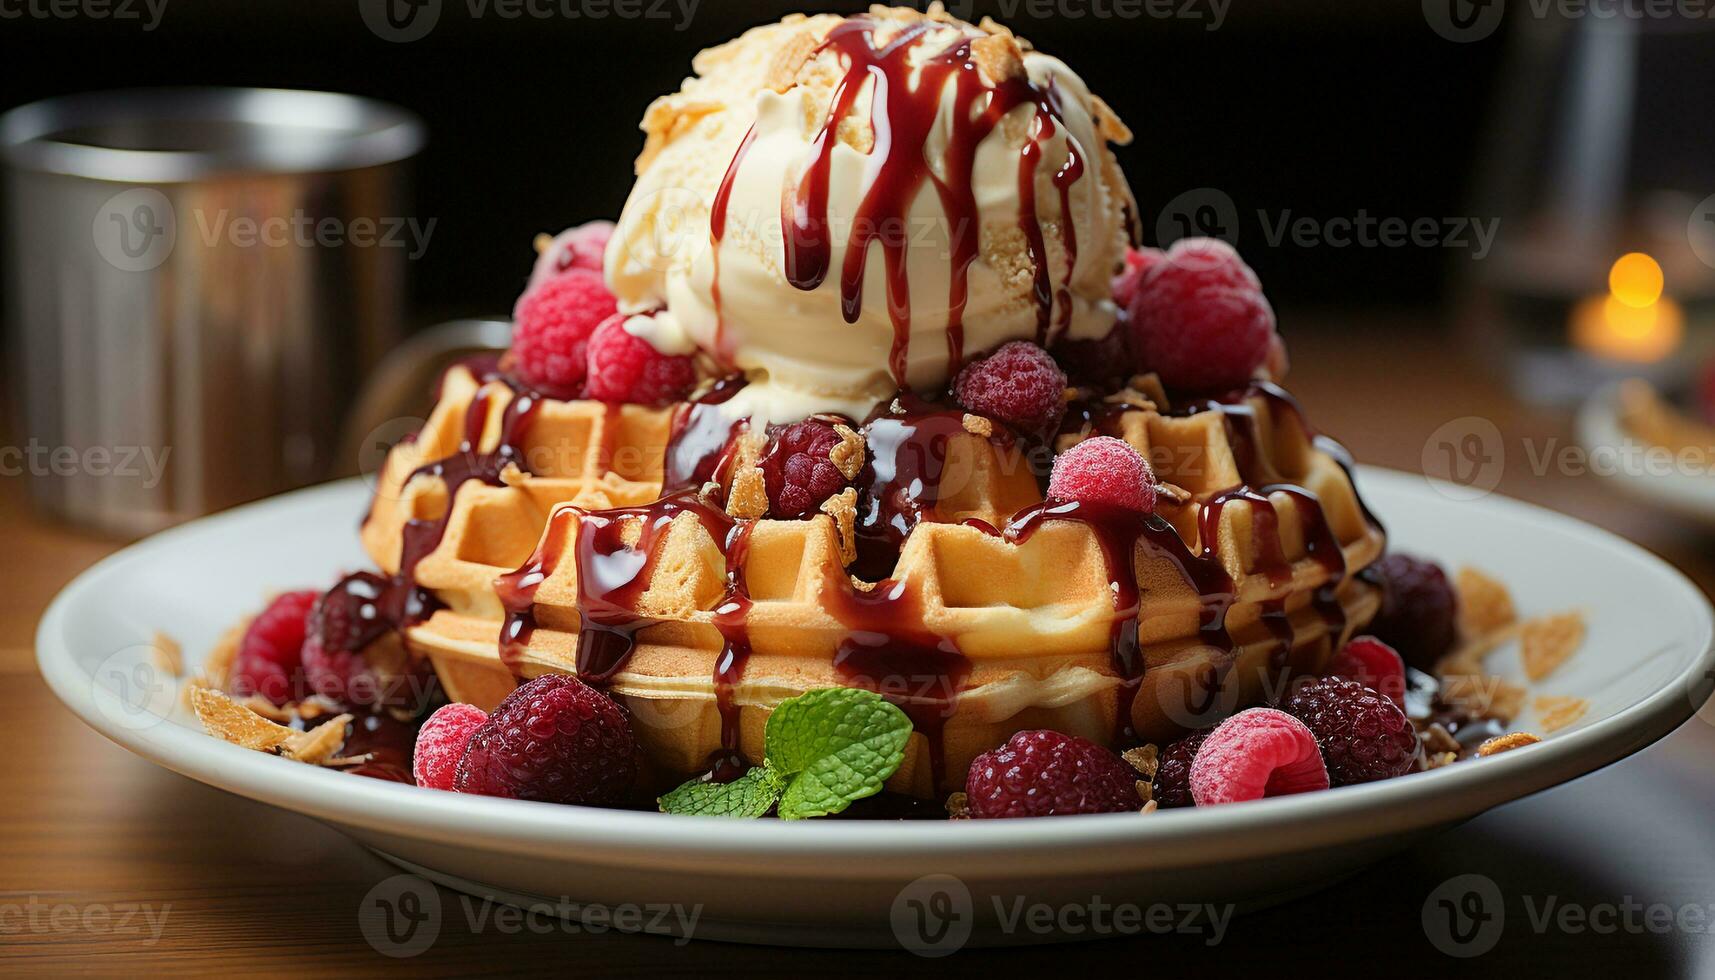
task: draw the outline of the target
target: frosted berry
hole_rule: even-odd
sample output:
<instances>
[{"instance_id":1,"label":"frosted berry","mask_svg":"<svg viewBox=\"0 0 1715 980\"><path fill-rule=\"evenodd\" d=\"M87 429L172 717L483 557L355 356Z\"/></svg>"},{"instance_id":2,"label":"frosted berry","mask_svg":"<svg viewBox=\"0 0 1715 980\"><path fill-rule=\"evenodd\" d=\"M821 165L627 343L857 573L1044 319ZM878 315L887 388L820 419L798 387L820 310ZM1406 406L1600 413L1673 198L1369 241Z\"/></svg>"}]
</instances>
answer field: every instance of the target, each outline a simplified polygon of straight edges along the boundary
<instances>
[{"instance_id":1,"label":"frosted berry","mask_svg":"<svg viewBox=\"0 0 1715 980\"><path fill-rule=\"evenodd\" d=\"M1329 788L1330 780L1315 738L1304 723L1284 712L1269 708L1251 708L1233 715L1212 730L1197 751L1190 770L1190 788L1197 806L1245 801Z\"/></svg>"},{"instance_id":2,"label":"frosted berry","mask_svg":"<svg viewBox=\"0 0 1715 980\"><path fill-rule=\"evenodd\" d=\"M241 696L259 694L278 706L301 697L301 654L306 632L306 622L318 593L308 590L286 593L278 596L252 620L240 641L232 666L228 685L232 693Z\"/></svg>"},{"instance_id":3,"label":"frosted berry","mask_svg":"<svg viewBox=\"0 0 1715 980\"><path fill-rule=\"evenodd\" d=\"M1177 241L1162 260L1146 270L1130 306L1131 344L1143 370L1154 370L1169 387L1202 392L1222 391L1245 385L1266 359L1275 330L1275 317L1256 277L1228 244L1215 239L1190 238Z\"/></svg>"},{"instance_id":4,"label":"frosted berry","mask_svg":"<svg viewBox=\"0 0 1715 980\"><path fill-rule=\"evenodd\" d=\"M1388 698L1355 681L1332 677L1308 681L1294 688L1282 702L1280 707L1301 721L1311 730L1320 746L1331 783L1336 786L1386 779L1407 773L1415 767L1419 743L1416 732L1403 710Z\"/></svg>"},{"instance_id":5,"label":"frosted berry","mask_svg":"<svg viewBox=\"0 0 1715 980\"><path fill-rule=\"evenodd\" d=\"M1113 300L1121 310L1128 310L1142 280L1148 270L1165 259L1167 253L1155 248L1137 248L1128 246L1124 261L1124 268L1111 281Z\"/></svg>"},{"instance_id":6,"label":"frosted berry","mask_svg":"<svg viewBox=\"0 0 1715 980\"><path fill-rule=\"evenodd\" d=\"M596 220L563 231L554 237L547 247L538 254L528 285L533 288L550 278L574 268L602 273L604 265L603 258L609 240L614 230L612 221Z\"/></svg>"},{"instance_id":7,"label":"frosted berry","mask_svg":"<svg viewBox=\"0 0 1715 980\"><path fill-rule=\"evenodd\" d=\"M1056 428L1065 410L1064 392L1068 379L1046 350L1029 341L1013 341L1002 346L985 358L967 365L956 378L953 388L957 402L971 412L1006 423L1026 433L1045 434Z\"/></svg>"},{"instance_id":8,"label":"frosted berry","mask_svg":"<svg viewBox=\"0 0 1715 980\"><path fill-rule=\"evenodd\" d=\"M682 399L697 380L692 357L663 354L644 339L625 330L626 314L616 314L601 323L590 338L587 355L586 397L607 402L658 405Z\"/></svg>"},{"instance_id":9,"label":"frosted berry","mask_svg":"<svg viewBox=\"0 0 1715 980\"><path fill-rule=\"evenodd\" d=\"M460 792L536 801L603 806L620 803L629 795L638 776L638 748L623 710L607 696L569 675L549 674L533 679L512 691L472 736L455 772L454 789Z\"/></svg>"},{"instance_id":10,"label":"frosted berry","mask_svg":"<svg viewBox=\"0 0 1715 980\"><path fill-rule=\"evenodd\" d=\"M965 790L972 818L1032 817L1086 813L1137 812L1143 804L1136 790L1136 773L1113 752L1085 739L1045 729L1016 733L1004 746L975 757L968 772Z\"/></svg>"},{"instance_id":11,"label":"frosted berry","mask_svg":"<svg viewBox=\"0 0 1715 980\"><path fill-rule=\"evenodd\" d=\"M1125 441L1112 437L1098 436L1083 440L1054 459L1048 493L1049 498L1056 501L1073 501L1114 506L1143 513L1153 512L1156 499L1156 478L1148 461Z\"/></svg>"},{"instance_id":12,"label":"frosted berry","mask_svg":"<svg viewBox=\"0 0 1715 980\"><path fill-rule=\"evenodd\" d=\"M515 304L511 356L516 371L525 382L552 397L566 399L579 397L586 375L588 359L587 348L594 329L618 310L615 298L608 291L599 273L576 267L529 288Z\"/></svg>"},{"instance_id":13,"label":"frosted berry","mask_svg":"<svg viewBox=\"0 0 1715 980\"><path fill-rule=\"evenodd\" d=\"M472 736L489 719L487 713L469 704L454 703L442 706L427 719L418 731L413 754L413 775L417 786L452 791L457 766Z\"/></svg>"}]
</instances>

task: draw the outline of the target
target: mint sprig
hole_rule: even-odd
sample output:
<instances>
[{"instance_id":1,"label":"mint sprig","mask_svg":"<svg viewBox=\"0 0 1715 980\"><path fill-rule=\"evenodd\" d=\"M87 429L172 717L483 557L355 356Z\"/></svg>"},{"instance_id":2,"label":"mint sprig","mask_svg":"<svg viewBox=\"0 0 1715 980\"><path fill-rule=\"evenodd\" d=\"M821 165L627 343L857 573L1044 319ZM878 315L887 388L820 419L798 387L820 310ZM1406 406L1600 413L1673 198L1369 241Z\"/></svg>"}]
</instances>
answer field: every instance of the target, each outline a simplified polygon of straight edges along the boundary
<instances>
[{"instance_id":1,"label":"mint sprig","mask_svg":"<svg viewBox=\"0 0 1715 980\"><path fill-rule=\"evenodd\" d=\"M771 714L765 727L764 763L729 784L691 780L657 800L663 812L708 816L761 817L774 807L782 819L802 819L841 812L854 801L876 794L902 763L913 725L901 710L873 692L847 688L818 689L784 701Z\"/></svg>"}]
</instances>

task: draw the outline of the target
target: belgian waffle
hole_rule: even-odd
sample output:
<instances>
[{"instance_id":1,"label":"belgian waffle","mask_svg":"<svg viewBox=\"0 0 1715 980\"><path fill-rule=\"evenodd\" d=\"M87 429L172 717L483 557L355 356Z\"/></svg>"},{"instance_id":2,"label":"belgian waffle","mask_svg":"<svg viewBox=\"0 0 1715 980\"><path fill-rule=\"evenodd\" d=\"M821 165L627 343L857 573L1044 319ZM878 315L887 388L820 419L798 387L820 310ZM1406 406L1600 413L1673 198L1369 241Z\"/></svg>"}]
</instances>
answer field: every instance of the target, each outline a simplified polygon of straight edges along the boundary
<instances>
[{"instance_id":1,"label":"belgian waffle","mask_svg":"<svg viewBox=\"0 0 1715 980\"><path fill-rule=\"evenodd\" d=\"M1267 383L1230 402L1171 407L1148 383L1083 409L1084 423L1061 442L1097 431L1123 438L1151 460L1166 490L1153 518L1044 503L1029 448L970 415L909 408L871 420L858 492L809 520L746 519L729 514L746 468L743 427L725 432L714 399L662 409L540 399L496 375L459 366L446 375L439 402L418 438L395 447L384 466L362 540L381 568L412 580L436 600L406 635L431 661L450 697L491 709L520 679L558 670L604 685L631 710L639 740L657 768L683 777L728 752L759 760L765 716L781 700L820 686L851 685L877 689L911 714L918 733L890 788L925 795L961 785L970 759L1024 728L1049 728L1102 741L1167 739L1259 700L1293 674L1313 671L1376 611L1378 591L1359 573L1383 552L1384 535L1360 503L1339 447L1314 435L1287 394ZM904 484L917 489L916 506L898 506Z\"/></svg>"}]
</instances>

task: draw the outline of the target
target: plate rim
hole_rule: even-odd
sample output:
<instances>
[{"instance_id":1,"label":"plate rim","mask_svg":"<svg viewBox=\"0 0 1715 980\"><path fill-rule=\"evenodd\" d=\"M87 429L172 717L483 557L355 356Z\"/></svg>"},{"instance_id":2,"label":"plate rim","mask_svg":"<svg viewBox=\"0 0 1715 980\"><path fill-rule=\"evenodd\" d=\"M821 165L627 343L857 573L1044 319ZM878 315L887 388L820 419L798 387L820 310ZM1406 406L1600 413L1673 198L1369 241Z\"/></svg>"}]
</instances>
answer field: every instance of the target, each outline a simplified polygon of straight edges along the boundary
<instances>
[{"instance_id":1,"label":"plate rim","mask_svg":"<svg viewBox=\"0 0 1715 980\"><path fill-rule=\"evenodd\" d=\"M192 522L141 540L90 566L56 595L37 627L36 664L53 692L84 723L131 752L213 787L345 826L460 847L516 854L576 848L580 859L613 866L699 869L713 874L740 868L752 876L802 877L806 869L784 858L824 859L818 871L852 879L922 874L924 858L989 876L1177 866L1279 853L1282 839L1298 851L1350 841L1358 824L1380 836L1451 823L1607 766L1663 737L1696 714L1715 686L1715 612L1701 590L1672 565L1641 546L1593 524L1499 494L1486 495L1481 505L1511 510L1510 519L1583 535L1653 566L1677 586L1692 618L1683 643L1703 646L1684 669L1652 694L1610 716L1517 753L1373 784L1197 811L1160 811L1144 823L1127 814L1092 815L1066 821L742 821L465 796L349 776L254 753L169 721L136 731L116 725L97 706L95 688L60 637L70 614L99 580L184 539L211 533L288 500L305 507L349 492L357 477L281 495ZM1435 492L1457 501L1462 488L1416 474L1365 466L1358 469L1359 482L1396 483L1403 492ZM830 859L863 858L835 868Z\"/></svg>"}]
</instances>

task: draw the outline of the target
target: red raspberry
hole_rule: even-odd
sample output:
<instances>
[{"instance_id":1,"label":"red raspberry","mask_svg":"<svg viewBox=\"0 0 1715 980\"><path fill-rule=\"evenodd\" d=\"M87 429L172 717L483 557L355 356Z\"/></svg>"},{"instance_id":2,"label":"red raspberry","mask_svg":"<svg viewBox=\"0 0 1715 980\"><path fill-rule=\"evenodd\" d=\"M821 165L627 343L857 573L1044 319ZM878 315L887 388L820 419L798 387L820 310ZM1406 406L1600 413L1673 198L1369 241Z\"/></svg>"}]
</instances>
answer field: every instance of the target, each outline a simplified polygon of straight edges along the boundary
<instances>
[{"instance_id":1,"label":"red raspberry","mask_svg":"<svg viewBox=\"0 0 1715 980\"><path fill-rule=\"evenodd\" d=\"M647 341L625 330L626 314L615 314L601 323L590 338L588 347L586 397L611 403L662 404L682 399L696 381L694 360L688 356L667 355L658 351Z\"/></svg>"},{"instance_id":2,"label":"red raspberry","mask_svg":"<svg viewBox=\"0 0 1715 980\"><path fill-rule=\"evenodd\" d=\"M312 590L280 594L253 620L243 635L232 665L229 684L232 693L242 696L259 694L278 706L301 697L301 651L304 644L307 617L318 594Z\"/></svg>"},{"instance_id":3,"label":"red raspberry","mask_svg":"<svg viewBox=\"0 0 1715 980\"><path fill-rule=\"evenodd\" d=\"M426 720L418 731L413 754L413 776L417 786L452 791L457 766L472 736L489 718L487 713L469 704L453 703L440 707Z\"/></svg>"},{"instance_id":4,"label":"red raspberry","mask_svg":"<svg viewBox=\"0 0 1715 980\"><path fill-rule=\"evenodd\" d=\"M1192 733L1170 744L1162 751L1158 763L1158 769L1153 781L1153 792L1152 797L1161 809L1194 806L1190 788L1190 768L1196 753L1213 729L1204 729Z\"/></svg>"},{"instance_id":5,"label":"red raspberry","mask_svg":"<svg viewBox=\"0 0 1715 980\"><path fill-rule=\"evenodd\" d=\"M1124 261L1124 269L1112 279L1111 284L1114 303L1122 310L1128 310L1143 278L1147 271L1165 259L1167 253L1155 248L1137 248L1128 246Z\"/></svg>"},{"instance_id":6,"label":"red raspberry","mask_svg":"<svg viewBox=\"0 0 1715 980\"><path fill-rule=\"evenodd\" d=\"M595 220L566 230L555 236L547 248L540 252L533 267L528 288L533 288L550 278L573 268L585 269L601 273L604 267L604 252L614 229L613 223L605 220Z\"/></svg>"},{"instance_id":7,"label":"red raspberry","mask_svg":"<svg viewBox=\"0 0 1715 980\"><path fill-rule=\"evenodd\" d=\"M1329 775L1312 732L1304 723L1284 712L1269 708L1251 708L1233 715L1211 731L1196 754L1190 770L1190 787L1196 806L1238 802L1329 788Z\"/></svg>"},{"instance_id":8,"label":"red raspberry","mask_svg":"<svg viewBox=\"0 0 1715 980\"><path fill-rule=\"evenodd\" d=\"M1047 495L1054 500L1111 505L1144 513L1153 512L1156 496L1156 478L1148 461L1125 441L1112 437L1098 436L1086 439L1060 455L1054 461Z\"/></svg>"},{"instance_id":9,"label":"red raspberry","mask_svg":"<svg viewBox=\"0 0 1715 980\"><path fill-rule=\"evenodd\" d=\"M602 806L624 802L638 776L638 748L623 710L608 697L570 675L548 674L527 682L510 693L472 737L457 767L453 788L459 792L527 800Z\"/></svg>"},{"instance_id":10,"label":"red raspberry","mask_svg":"<svg viewBox=\"0 0 1715 980\"><path fill-rule=\"evenodd\" d=\"M1110 388L1133 373L1133 359L1126 345L1126 326L1119 322L1104 337L1078 340L1062 339L1054 344L1050 352L1073 385Z\"/></svg>"},{"instance_id":11,"label":"red raspberry","mask_svg":"<svg viewBox=\"0 0 1715 980\"><path fill-rule=\"evenodd\" d=\"M1372 690L1385 695L1403 710L1405 706L1406 678L1404 661L1394 649L1373 636L1362 636L1352 640L1332 660L1327 671L1329 675L1356 681Z\"/></svg>"},{"instance_id":12,"label":"red raspberry","mask_svg":"<svg viewBox=\"0 0 1715 980\"><path fill-rule=\"evenodd\" d=\"M371 669L362 651L391 628L377 606L388 584L375 573L361 572L346 577L316 600L309 613L302 653L303 668L310 687L320 695L345 705L376 705L384 691L381 680Z\"/></svg>"},{"instance_id":13,"label":"red raspberry","mask_svg":"<svg viewBox=\"0 0 1715 980\"><path fill-rule=\"evenodd\" d=\"M772 516L782 519L800 519L813 516L823 502L844 488L848 481L831 460L831 450L841 442L832 422L823 419L811 418L787 426L777 431L758 462L764 476Z\"/></svg>"},{"instance_id":14,"label":"red raspberry","mask_svg":"<svg viewBox=\"0 0 1715 980\"><path fill-rule=\"evenodd\" d=\"M1384 556L1375 566L1384 588L1381 609L1369 627L1371 633L1397 650L1409 666L1432 672L1436 663L1452 649L1457 636L1457 597L1443 570L1436 563L1396 553Z\"/></svg>"},{"instance_id":15,"label":"red raspberry","mask_svg":"<svg viewBox=\"0 0 1715 980\"><path fill-rule=\"evenodd\" d=\"M1391 778L1409 772L1415 767L1419 743L1414 728L1402 709L1386 697L1355 681L1332 677L1310 680L1295 687L1281 704L1282 709L1304 722L1313 733L1321 749L1332 785L1338 786Z\"/></svg>"},{"instance_id":16,"label":"red raspberry","mask_svg":"<svg viewBox=\"0 0 1715 980\"><path fill-rule=\"evenodd\" d=\"M1267 356L1276 320L1255 275L1230 246L1220 240L1191 238L1176 242L1161 261L1146 271L1129 309L1133 348L1145 370L1155 370L1167 386L1197 391L1218 391L1244 386Z\"/></svg>"},{"instance_id":17,"label":"red raspberry","mask_svg":"<svg viewBox=\"0 0 1715 980\"><path fill-rule=\"evenodd\" d=\"M551 397L569 399L578 397L586 376L588 343L595 328L618 310L615 298L608 291L599 273L576 267L530 288L520 297L514 309L514 328L511 353L521 379Z\"/></svg>"},{"instance_id":18,"label":"red raspberry","mask_svg":"<svg viewBox=\"0 0 1715 980\"><path fill-rule=\"evenodd\" d=\"M975 757L967 774L966 792L972 818L1030 817L1086 813L1137 812L1143 806L1136 789L1136 773L1114 753L1088 740L1048 730L1018 732L1004 746Z\"/></svg>"},{"instance_id":19,"label":"red raspberry","mask_svg":"<svg viewBox=\"0 0 1715 980\"><path fill-rule=\"evenodd\" d=\"M1026 433L1045 434L1057 426L1065 410L1064 392L1068 379L1046 350L1029 341L1013 341L1002 346L987 357L967 365L956 378L953 388L954 397L966 410L1009 424Z\"/></svg>"}]
</instances>

